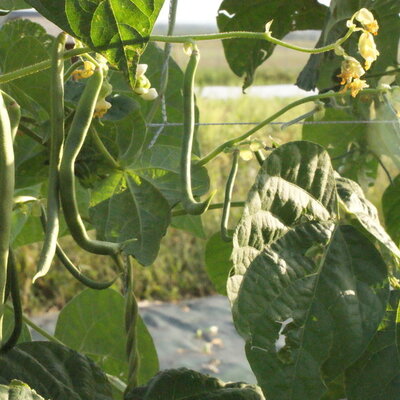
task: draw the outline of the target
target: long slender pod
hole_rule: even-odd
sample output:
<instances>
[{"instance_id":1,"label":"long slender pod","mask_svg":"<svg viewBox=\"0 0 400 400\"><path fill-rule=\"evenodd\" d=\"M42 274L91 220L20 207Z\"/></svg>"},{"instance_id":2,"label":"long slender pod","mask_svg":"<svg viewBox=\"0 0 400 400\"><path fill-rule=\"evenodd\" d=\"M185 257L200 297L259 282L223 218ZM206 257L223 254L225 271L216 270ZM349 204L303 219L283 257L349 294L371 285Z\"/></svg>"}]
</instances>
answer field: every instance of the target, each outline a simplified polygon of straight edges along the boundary
<instances>
[{"instance_id":1,"label":"long slender pod","mask_svg":"<svg viewBox=\"0 0 400 400\"><path fill-rule=\"evenodd\" d=\"M69 258L58 243L56 243L56 254L58 258L62 264L69 272L73 277L86 286L92 289L97 290L102 290L107 288L111 286L115 282L116 278L110 281L103 282L99 282L89 278L82 273L79 269ZM44 208L42 207L41 219L42 227L45 229L47 221L46 214Z\"/></svg>"},{"instance_id":2,"label":"long slender pod","mask_svg":"<svg viewBox=\"0 0 400 400\"><path fill-rule=\"evenodd\" d=\"M19 105L16 101L16 100L6 93L2 92L4 100L8 113L10 122L12 138L15 139L18 129L21 117L21 109Z\"/></svg>"},{"instance_id":3,"label":"long slender pod","mask_svg":"<svg viewBox=\"0 0 400 400\"><path fill-rule=\"evenodd\" d=\"M126 256L126 274L125 297L125 326L127 337L126 349L128 360L128 378L127 387L125 393L127 393L138 385L138 373L140 360L138 351L137 334L138 306L133 289L133 266L129 256Z\"/></svg>"},{"instance_id":4,"label":"long slender pod","mask_svg":"<svg viewBox=\"0 0 400 400\"><path fill-rule=\"evenodd\" d=\"M46 275L48 272L55 254L59 230L59 211L60 207L59 198L59 172L61 155L64 138L64 63L63 56L66 40L66 33L61 33L57 38L54 43L52 51L51 92L51 123L50 156L47 202L47 221L45 231L44 243L39 258L37 268L37 272L33 278L33 283L37 279Z\"/></svg>"},{"instance_id":5,"label":"long slender pod","mask_svg":"<svg viewBox=\"0 0 400 400\"><path fill-rule=\"evenodd\" d=\"M103 72L99 67L89 79L79 101L65 144L60 167L60 196L65 219L71 234L78 245L85 250L95 254L112 255L119 252L120 245L116 243L94 240L89 237L79 212L77 202L75 190L75 161L84 142L90 126L96 103L103 81Z\"/></svg>"},{"instance_id":6,"label":"long slender pod","mask_svg":"<svg viewBox=\"0 0 400 400\"><path fill-rule=\"evenodd\" d=\"M215 193L213 193L203 202L197 202L194 198L192 190L191 177L191 159L193 142L195 127L195 107L194 84L195 75L200 58L200 54L197 46L193 45L192 51L185 73L183 87L184 115L184 119L181 160L181 182L183 194L182 205L188 214L199 215L206 211Z\"/></svg>"},{"instance_id":7,"label":"long slender pod","mask_svg":"<svg viewBox=\"0 0 400 400\"><path fill-rule=\"evenodd\" d=\"M221 236L224 241L229 242L232 240L232 236L228 233L228 224L232 197L233 189L238 169L239 157L239 151L235 150L233 153L232 165L230 173L226 184L225 193L221 223Z\"/></svg>"},{"instance_id":8,"label":"long slender pod","mask_svg":"<svg viewBox=\"0 0 400 400\"><path fill-rule=\"evenodd\" d=\"M9 283L12 302L13 305L14 323L13 331L9 337L0 348L0 353L4 353L12 349L17 343L22 331L23 321L23 315L21 302L19 288L15 257L13 252L11 248L9 249L8 264L8 272L7 274Z\"/></svg>"},{"instance_id":9,"label":"long slender pod","mask_svg":"<svg viewBox=\"0 0 400 400\"><path fill-rule=\"evenodd\" d=\"M13 199L15 180L14 152L13 147L13 140L11 126L9 117L2 93L0 91L0 191L1 195L0 200L0 344L2 341L3 314L3 306L5 298L5 292L7 277L7 268L10 242L12 218Z\"/></svg>"}]
</instances>

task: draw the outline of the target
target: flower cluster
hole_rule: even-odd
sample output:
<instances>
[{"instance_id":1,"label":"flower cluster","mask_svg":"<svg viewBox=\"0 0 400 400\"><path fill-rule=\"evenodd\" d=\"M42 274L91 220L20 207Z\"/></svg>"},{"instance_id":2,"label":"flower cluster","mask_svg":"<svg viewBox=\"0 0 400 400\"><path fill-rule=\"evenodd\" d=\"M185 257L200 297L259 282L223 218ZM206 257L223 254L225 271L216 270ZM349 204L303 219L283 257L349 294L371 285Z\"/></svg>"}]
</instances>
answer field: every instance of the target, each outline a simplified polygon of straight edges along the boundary
<instances>
[{"instance_id":1,"label":"flower cluster","mask_svg":"<svg viewBox=\"0 0 400 400\"><path fill-rule=\"evenodd\" d=\"M156 99L158 96L157 90L155 88L151 88L151 84L149 80L145 75L146 70L147 72L148 64L138 64L136 71L136 82L134 92L140 96L143 100L150 101Z\"/></svg>"},{"instance_id":2,"label":"flower cluster","mask_svg":"<svg viewBox=\"0 0 400 400\"><path fill-rule=\"evenodd\" d=\"M344 85L342 91L350 90L352 96L355 97L363 89L369 87L365 80L360 79L371 66L371 65L377 58L379 54L374 40L373 35L377 35L379 27L377 22L374 18L373 14L366 8L363 8L356 12L353 16L347 23L347 27L353 27L354 30L362 32L359 38L358 45L358 51L365 61L364 68L357 59L346 54L344 50L339 45L336 50L336 54L345 57L341 65L341 73L337 76L341 78L341 85ZM355 20L360 23L362 27L357 27L354 23Z\"/></svg>"}]
</instances>

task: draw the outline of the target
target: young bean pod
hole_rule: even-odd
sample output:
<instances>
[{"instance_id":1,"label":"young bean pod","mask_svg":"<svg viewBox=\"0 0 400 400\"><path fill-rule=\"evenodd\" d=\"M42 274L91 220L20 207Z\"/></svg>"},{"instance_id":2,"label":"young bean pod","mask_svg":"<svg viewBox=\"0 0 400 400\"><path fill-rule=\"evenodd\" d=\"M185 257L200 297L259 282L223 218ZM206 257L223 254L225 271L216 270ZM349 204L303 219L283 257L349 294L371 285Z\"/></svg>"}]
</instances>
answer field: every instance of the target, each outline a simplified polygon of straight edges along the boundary
<instances>
[{"instance_id":1,"label":"young bean pod","mask_svg":"<svg viewBox=\"0 0 400 400\"><path fill-rule=\"evenodd\" d=\"M66 33L61 33L57 38L54 43L52 51L51 92L51 124L50 147L50 158L48 184L47 205L47 214L48 216L45 231L44 243L39 258L37 268L37 272L33 278L33 282L40 277L45 276L48 272L55 254L59 230L59 211L60 207L59 200L59 171L62 147L64 139L64 65L63 55L66 41Z\"/></svg>"},{"instance_id":2,"label":"young bean pod","mask_svg":"<svg viewBox=\"0 0 400 400\"><path fill-rule=\"evenodd\" d=\"M11 248L9 250L8 264L7 279L9 283L10 290L13 307L14 319L14 325L13 330L9 338L3 344L0 349L0 353L4 353L12 349L17 343L22 331L23 321L23 315L20 296L18 278L17 274L15 257L13 252Z\"/></svg>"},{"instance_id":3,"label":"young bean pod","mask_svg":"<svg viewBox=\"0 0 400 400\"><path fill-rule=\"evenodd\" d=\"M230 173L227 182L225 190L225 197L223 206L223 210L221 222L221 236L224 241L229 242L232 240L232 236L228 233L228 224L231 204L232 194L235 181L238 169L239 155L239 151L235 150L233 153L232 165Z\"/></svg>"},{"instance_id":4,"label":"young bean pod","mask_svg":"<svg viewBox=\"0 0 400 400\"><path fill-rule=\"evenodd\" d=\"M263 150L257 150L255 151L254 152L255 156L260 166L262 166L265 159L264 155L262 151Z\"/></svg>"},{"instance_id":5,"label":"young bean pod","mask_svg":"<svg viewBox=\"0 0 400 400\"><path fill-rule=\"evenodd\" d=\"M193 45L192 52L185 72L183 88L184 114L184 119L181 160L181 182L183 194L182 205L188 214L199 215L205 212L209 206L215 193L213 193L203 202L197 202L194 198L192 190L191 177L191 159L193 142L195 127L195 107L194 84L195 75L200 58L200 55L197 46Z\"/></svg>"},{"instance_id":6,"label":"young bean pod","mask_svg":"<svg viewBox=\"0 0 400 400\"><path fill-rule=\"evenodd\" d=\"M89 237L83 222L79 213L75 191L75 161L84 142L90 126L96 103L103 81L103 72L99 67L89 79L79 101L65 144L60 167L60 194L62 206L66 222L72 236L78 245L85 250L95 254L112 255L118 253L120 249L120 245L116 243L94 240Z\"/></svg>"},{"instance_id":7,"label":"young bean pod","mask_svg":"<svg viewBox=\"0 0 400 400\"><path fill-rule=\"evenodd\" d=\"M0 190L1 194L0 199L0 344L2 340L3 313L2 308L5 298L5 292L7 276L7 269L11 232L13 199L15 180L15 175L14 156L12 130L6 105L2 94L0 91L0 186Z\"/></svg>"},{"instance_id":8,"label":"young bean pod","mask_svg":"<svg viewBox=\"0 0 400 400\"><path fill-rule=\"evenodd\" d=\"M128 255L126 257L126 273L125 296L125 328L127 336L126 350L128 361L128 381L125 393L127 393L138 385L138 374L140 363L140 359L138 347L137 322L139 313L136 298L133 289L133 266Z\"/></svg>"}]
</instances>

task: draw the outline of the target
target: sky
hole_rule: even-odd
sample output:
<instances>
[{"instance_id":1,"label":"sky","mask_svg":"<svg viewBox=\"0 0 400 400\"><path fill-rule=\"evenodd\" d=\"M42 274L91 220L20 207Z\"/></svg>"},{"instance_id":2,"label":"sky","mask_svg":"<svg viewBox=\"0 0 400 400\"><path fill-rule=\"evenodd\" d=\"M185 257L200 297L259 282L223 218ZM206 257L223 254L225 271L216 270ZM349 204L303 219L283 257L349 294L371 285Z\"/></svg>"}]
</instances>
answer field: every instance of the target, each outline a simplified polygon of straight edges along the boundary
<instances>
[{"instance_id":1,"label":"sky","mask_svg":"<svg viewBox=\"0 0 400 400\"><path fill-rule=\"evenodd\" d=\"M215 24L215 18L222 0L178 0L178 6L176 24L188 23L193 24ZM167 23L168 20L169 0L165 0L164 6L160 14L158 21L160 23ZM318 0L324 4L329 4L331 0ZM241 2L246 0L237 0Z\"/></svg>"}]
</instances>

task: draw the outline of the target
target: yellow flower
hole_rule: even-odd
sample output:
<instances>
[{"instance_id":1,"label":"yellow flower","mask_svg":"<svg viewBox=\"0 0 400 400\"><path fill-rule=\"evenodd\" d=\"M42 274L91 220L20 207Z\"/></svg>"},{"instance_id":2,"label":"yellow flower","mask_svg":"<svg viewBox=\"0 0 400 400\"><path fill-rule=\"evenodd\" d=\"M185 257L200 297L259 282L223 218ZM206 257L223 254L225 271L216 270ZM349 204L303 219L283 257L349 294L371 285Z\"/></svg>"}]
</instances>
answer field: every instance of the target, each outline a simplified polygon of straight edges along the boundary
<instances>
[{"instance_id":1,"label":"yellow flower","mask_svg":"<svg viewBox=\"0 0 400 400\"><path fill-rule=\"evenodd\" d=\"M356 97L359 92L363 89L369 87L365 80L362 80L358 78L355 78L353 81L348 83L342 88L341 93L342 93L349 89L351 91L351 95L352 97Z\"/></svg>"},{"instance_id":2,"label":"yellow flower","mask_svg":"<svg viewBox=\"0 0 400 400\"><path fill-rule=\"evenodd\" d=\"M75 80L86 79L92 76L96 68L94 64L92 62L88 61L84 61L83 69L78 69L72 72L72 76Z\"/></svg>"},{"instance_id":3,"label":"yellow flower","mask_svg":"<svg viewBox=\"0 0 400 400\"><path fill-rule=\"evenodd\" d=\"M112 105L103 98L97 101L93 117L95 117L102 118L108 111L111 107Z\"/></svg>"},{"instance_id":4,"label":"yellow flower","mask_svg":"<svg viewBox=\"0 0 400 400\"><path fill-rule=\"evenodd\" d=\"M365 69L368 70L373 62L377 59L378 55L380 54L376 47L372 34L368 32L364 31L360 36L358 44L358 48L361 55L365 60Z\"/></svg>"},{"instance_id":5,"label":"yellow flower","mask_svg":"<svg viewBox=\"0 0 400 400\"><path fill-rule=\"evenodd\" d=\"M346 56L341 65L341 74L337 75L338 77L342 78L341 84L348 84L354 79L360 78L361 76L365 74L365 72L360 63L355 58L348 56Z\"/></svg>"},{"instance_id":6,"label":"yellow flower","mask_svg":"<svg viewBox=\"0 0 400 400\"><path fill-rule=\"evenodd\" d=\"M368 32L374 34L372 35L377 35L379 27L378 23L374 18L373 14L367 9L366 8L362 8L356 13L355 18L356 20L362 24L362 25Z\"/></svg>"}]
</instances>

